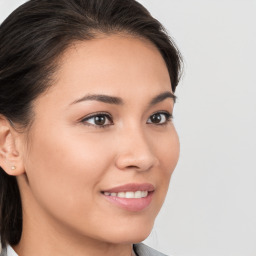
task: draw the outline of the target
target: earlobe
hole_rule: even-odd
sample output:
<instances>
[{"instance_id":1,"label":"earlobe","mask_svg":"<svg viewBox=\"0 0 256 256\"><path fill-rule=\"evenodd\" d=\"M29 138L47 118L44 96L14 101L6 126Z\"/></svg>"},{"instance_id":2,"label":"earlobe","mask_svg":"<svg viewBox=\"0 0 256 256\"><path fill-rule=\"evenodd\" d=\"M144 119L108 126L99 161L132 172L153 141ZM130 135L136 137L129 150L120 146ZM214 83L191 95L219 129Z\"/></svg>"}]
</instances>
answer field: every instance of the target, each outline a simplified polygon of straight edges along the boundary
<instances>
[{"instance_id":1,"label":"earlobe","mask_svg":"<svg viewBox=\"0 0 256 256\"><path fill-rule=\"evenodd\" d=\"M8 175L17 176L23 173L24 173L23 161L22 160L19 151L16 146L17 144L17 140L19 139L18 132L14 129L10 123L5 117L1 116L0 117L0 165L1 167Z\"/></svg>"}]
</instances>

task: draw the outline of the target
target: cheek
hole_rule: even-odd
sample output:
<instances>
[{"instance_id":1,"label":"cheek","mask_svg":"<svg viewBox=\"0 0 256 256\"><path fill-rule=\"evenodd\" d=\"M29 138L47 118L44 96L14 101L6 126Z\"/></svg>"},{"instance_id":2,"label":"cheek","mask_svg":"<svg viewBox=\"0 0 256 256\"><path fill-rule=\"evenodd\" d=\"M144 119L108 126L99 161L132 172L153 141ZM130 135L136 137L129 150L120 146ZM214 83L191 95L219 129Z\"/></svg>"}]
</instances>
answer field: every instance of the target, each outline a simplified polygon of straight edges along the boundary
<instances>
[{"instance_id":1,"label":"cheek","mask_svg":"<svg viewBox=\"0 0 256 256\"><path fill-rule=\"evenodd\" d=\"M158 148L157 149L157 154L159 159L162 166L163 173L166 177L170 177L176 166L179 158L180 149L180 145L178 135L174 127L172 126L171 130L169 133L165 134L162 136L158 136L157 139L156 143Z\"/></svg>"},{"instance_id":2,"label":"cheek","mask_svg":"<svg viewBox=\"0 0 256 256\"><path fill-rule=\"evenodd\" d=\"M169 185L171 176L177 164L179 157L180 149L180 145L178 136L176 131L174 127L172 127L172 131L164 136L158 136L157 144L158 146L156 150L157 150L158 158L160 161L160 167L158 171L157 169L157 183L160 185L158 189L159 189L159 195L158 200L161 206L165 198Z\"/></svg>"},{"instance_id":3,"label":"cheek","mask_svg":"<svg viewBox=\"0 0 256 256\"><path fill-rule=\"evenodd\" d=\"M61 214L59 209L65 209L70 216L83 212L87 209L92 206L94 198L97 194L98 185L111 162L109 153L104 146L105 144L104 140L99 140L98 136L90 136L87 134L73 134L62 129L57 130L51 129L51 133L44 134L39 131L33 138L30 147L29 157L26 162L26 171L28 178L31 191L38 202L54 214Z\"/></svg>"}]
</instances>

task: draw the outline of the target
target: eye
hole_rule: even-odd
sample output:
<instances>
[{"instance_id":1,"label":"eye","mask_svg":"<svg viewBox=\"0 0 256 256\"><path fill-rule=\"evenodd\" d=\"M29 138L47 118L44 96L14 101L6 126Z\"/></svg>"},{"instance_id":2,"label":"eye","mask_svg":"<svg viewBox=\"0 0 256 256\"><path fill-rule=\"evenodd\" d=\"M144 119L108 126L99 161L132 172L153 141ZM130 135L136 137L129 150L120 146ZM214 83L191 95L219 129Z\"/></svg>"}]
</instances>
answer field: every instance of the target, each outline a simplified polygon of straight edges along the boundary
<instances>
[{"instance_id":1,"label":"eye","mask_svg":"<svg viewBox=\"0 0 256 256\"><path fill-rule=\"evenodd\" d=\"M167 112L157 112L150 116L149 121L147 123L159 125L164 125L171 121L172 119L172 114L171 114Z\"/></svg>"},{"instance_id":2,"label":"eye","mask_svg":"<svg viewBox=\"0 0 256 256\"><path fill-rule=\"evenodd\" d=\"M98 114L91 115L86 117L81 120L82 123L89 126L94 126L98 128L104 128L108 126L113 124L113 123L112 119L110 115L105 113L96 113Z\"/></svg>"}]
</instances>

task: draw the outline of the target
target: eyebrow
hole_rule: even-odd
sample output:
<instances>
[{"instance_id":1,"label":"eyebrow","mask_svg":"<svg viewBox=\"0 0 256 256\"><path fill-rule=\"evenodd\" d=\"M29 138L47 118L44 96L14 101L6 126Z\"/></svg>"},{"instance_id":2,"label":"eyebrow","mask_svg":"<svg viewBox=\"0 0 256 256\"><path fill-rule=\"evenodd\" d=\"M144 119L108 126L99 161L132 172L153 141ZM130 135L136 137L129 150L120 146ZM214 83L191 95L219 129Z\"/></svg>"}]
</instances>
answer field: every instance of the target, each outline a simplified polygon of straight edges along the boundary
<instances>
[{"instance_id":1,"label":"eyebrow","mask_svg":"<svg viewBox=\"0 0 256 256\"><path fill-rule=\"evenodd\" d=\"M174 99L173 100L175 104L177 98L172 92L168 91L167 91L165 92L164 92L154 97L149 104L149 106L152 106L168 98Z\"/></svg>"},{"instance_id":2,"label":"eyebrow","mask_svg":"<svg viewBox=\"0 0 256 256\"><path fill-rule=\"evenodd\" d=\"M99 94L89 94L71 103L71 105L74 104L84 101L99 101L105 103L119 105L123 105L124 103L122 99L121 98L107 95Z\"/></svg>"},{"instance_id":3,"label":"eyebrow","mask_svg":"<svg viewBox=\"0 0 256 256\"><path fill-rule=\"evenodd\" d=\"M123 105L124 103L123 99L119 97L112 96L101 94L89 94L71 103L70 105L76 104L80 102L87 101L97 101L109 104L119 105ZM150 107L157 104L157 103L161 102L166 99L169 98L173 99L174 103L175 103L177 98L172 92L168 91L166 91L156 96L150 101L149 106Z\"/></svg>"}]
</instances>

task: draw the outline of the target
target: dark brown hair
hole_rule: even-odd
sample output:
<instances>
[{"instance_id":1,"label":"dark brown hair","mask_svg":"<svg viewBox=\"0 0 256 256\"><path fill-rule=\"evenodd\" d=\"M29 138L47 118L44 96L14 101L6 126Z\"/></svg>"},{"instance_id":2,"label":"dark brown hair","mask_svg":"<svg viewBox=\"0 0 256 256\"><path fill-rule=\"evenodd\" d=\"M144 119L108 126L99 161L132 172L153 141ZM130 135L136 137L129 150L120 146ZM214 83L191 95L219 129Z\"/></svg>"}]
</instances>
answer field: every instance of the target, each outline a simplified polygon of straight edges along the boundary
<instances>
[{"instance_id":1,"label":"dark brown hair","mask_svg":"<svg viewBox=\"0 0 256 256\"><path fill-rule=\"evenodd\" d=\"M30 0L14 11L0 26L0 114L6 117L14 124L18 124L25 128L31 123L33 116L32 102L51 85L51 79L56 69L56 60L73 41L94 39L99 33L107 34L124 32L151 41L158 49L164 59L169 72L173 93L178 83L181 71L181 57L175 45L166 32L162 25L155 19L150 14L142 5L133 0ZM2 246L9 244L14 245L18 243L21 237L22 229L22 206L16 178L8 175L0 167L0 233Z\"/></svg>"}]
</instances>

